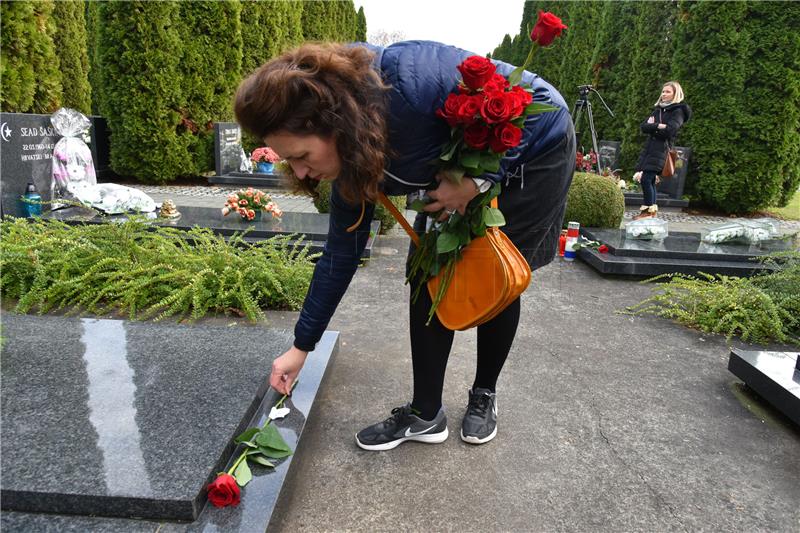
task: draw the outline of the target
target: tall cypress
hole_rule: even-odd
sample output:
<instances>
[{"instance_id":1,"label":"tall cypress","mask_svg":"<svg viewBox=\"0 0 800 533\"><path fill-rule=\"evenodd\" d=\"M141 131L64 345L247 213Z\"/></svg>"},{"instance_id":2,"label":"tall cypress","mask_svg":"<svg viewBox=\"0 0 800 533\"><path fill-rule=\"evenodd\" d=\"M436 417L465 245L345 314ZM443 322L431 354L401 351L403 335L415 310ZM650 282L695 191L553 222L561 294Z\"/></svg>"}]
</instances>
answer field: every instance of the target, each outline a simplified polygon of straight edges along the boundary
<instances>
[{"instance_id":1,"label":"tall cypress","mask_svg":"<svg viewBox=\"0 0 800 533\"><path fill-rule=\"evenodd\" d=\"M29 2L17 1L19 2L0 2L0 15L3 27L0 36L2 43L0 47L0 78L3 82L0 86L0 109L5 112L24 112L29 111L33 104L36 79L33 66L30 58L34 53L38 36L33 4Z\"/></svg>"},{"instance_id":2,"label":"tall cypress","mask_svg":"<svg viewBox=\"0 0 800 533\"><path fill-rule=\"evenodd\" d=\"M87 37L84 2L80 0L62 0L54 3L53 17L56 23L56 31L54 37L54 48L59 60L63 90L62 105L78 110L85 114L91 114L91 87L89 83L89 61L87 47Z\"/></svg>"},{"instance_id":3,"label":"tall cypress","mask_svg":"<svg viewBox=\"0 0 800 533\"><path fill-rule=\"evenodd\" d=\"M747 60L751 53L751 37L747 22L748 6L743 2L681 2L676 33L676 50L674 58L675 77L681 82L686 96L686 102L693 108L694 116L681 132L681 143L690 146L693 152L687 183L704 202L729 212L743 212L763 205L762 192L767 185L752 175L748 169L741 166L743 152L750 150L751 146L741 143L747 136L750 114L745 107L745 95L751 88L747 86L748 69ZM654 90L653 101L657 95Z\"/></svg>"},{"instance_id":4,"label":"tall cypress","mask_svg":"<svg viewBox=\"0 0 800 533\"><path fill-rule=\"evenodd\" d=\"M329 28L329 10L328 2L314 1L302 2L302 22L303 38L308 41L323 41L328 39L330 33Z\"/></svg>"},{"instance_id":5,"label":"tall cypress","mask_svg":"<svg viewBox=\"0 0 800 533\"><path fill-rule=\"evenodd\" d=\"M181 116L177 109L181 102L181 82L178 66L182 56L181 36L179 22L180 6L174 1L153 2L139 0L122 2L103 2L98 4L97 57L100 66L101 114L105 116L112 132L110 156L112 169L119 175L134 176L143 181L164 182L189 173L193 167L187 148L189 138L176 132L181 125Z\"/></svg>"},{"instance_id":6,"label":"tall cypress","mask_svg":"<svg viewBox=\"0 0 800 533\"><path fill-rule=\"evenodd\" d=\"M356 41L361 42L367 42L367 23L363 7L362 5L358 11L357 16Z\"/></svg>"}]
</instances>

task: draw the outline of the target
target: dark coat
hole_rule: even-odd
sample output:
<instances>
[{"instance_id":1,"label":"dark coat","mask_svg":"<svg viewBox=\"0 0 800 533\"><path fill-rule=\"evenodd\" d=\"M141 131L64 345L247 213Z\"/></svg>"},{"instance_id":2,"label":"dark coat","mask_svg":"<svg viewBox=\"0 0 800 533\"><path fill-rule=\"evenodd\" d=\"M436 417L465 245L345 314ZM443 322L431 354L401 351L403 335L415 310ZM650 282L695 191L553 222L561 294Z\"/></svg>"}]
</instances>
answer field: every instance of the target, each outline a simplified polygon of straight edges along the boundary
<instances>
[{"instance_id":1,"label":"dark coat","mask_svg":"<svg viewBox=\"0 0 800 533\"><path fill-rule=\"evenodd\" d=\"M438 159L442 146L450 137L450 129L446 122L435 115L449 94L456 89L460 76L456 67L472 53L450 46L428 41L407 41L383 48L362 44L375 52L375 68L391 88L389 92L388 115L389 142L392 156L387 163L383 189L387 195L403 195L423 189L435 188L436 165L430 164ZM295 329L295 346L303 350L313 350L350 283L368 239L375 205L367 203L363 213L361 205L350 205L343 200L334 179L331 193L329 227L325 248L316 265L312 281ZM557 111L530 116L525 122L522 141L519 146L508 151L502 160L499 172L483 174L480 178L507 183L510 177L522 175L525 165L557 150L565 152L562 158L574 163L574 142L563 149L565 136L575 139L567 104L555 88L535 74L525 71L521 81L533 87L533 101L553 104L558 107ZM526 203L531 209L539 205L544 215L529 217L532 222L548 217L558 222L550 222L541 230L539 240L552 233L550 226L560 226L569 180L555 185L547 184L539 188L539 196ZM499 61L493 61L499 73L507 77L515 67ZM542 251L531 250L541 255L540 265L552 259L552 248L543 247ZM525 229L524 224L515 224L513 216L509 215L504 230ZM528 191L536 192L536 183L529 183ZM347 228L357 223L356 231L348 232Z\"/></svg>"},{"instance_id":2,"label":"dark coat","mask_svg":"<svg viewBox=\"0 0 800 533\"><path fill-rule=\"evenodd\" d=\"M651 114L641 123L640 128L647 137L635 169L637 171L652 171L658 173L663 169L668 149L672 147L679 130L684 123L690 119L692 113L690 107L684 103L676 103L663 107L655 106ZM667 127L659 130L657 127L659 123L664 123ZM646 122L651 116L656 120L652 123Z\"/></svg>"}]
</instances>

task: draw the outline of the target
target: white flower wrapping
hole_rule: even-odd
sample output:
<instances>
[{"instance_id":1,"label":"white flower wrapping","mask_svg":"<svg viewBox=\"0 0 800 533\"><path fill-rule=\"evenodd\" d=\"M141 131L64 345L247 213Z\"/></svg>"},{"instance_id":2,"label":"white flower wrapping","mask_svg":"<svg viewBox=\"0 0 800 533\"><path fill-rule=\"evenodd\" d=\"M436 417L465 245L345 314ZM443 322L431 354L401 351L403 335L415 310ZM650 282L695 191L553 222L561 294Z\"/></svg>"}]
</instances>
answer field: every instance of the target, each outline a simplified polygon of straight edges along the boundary
<instances>
[{"instance_id":1,"label":"white flower wrapping","mask_svg":"<svg viewBox=\"0 0 800 533\"><path fill-rule=\"evenodd\" d=\"M701 238L702 242L710 244L717 244L729 242L744 242L752 244L771 239L779 233L776 222L766 219L756 220L743 220L710 227Z\"/></svg>"},{"instance_id":2,"label":"white flower wrapping","mask_svg":"<svg viewBox=\"0 0 800 533\"><path fill-rule=\"evenodd\" d=\"M664 220L656 218L647 218L629 222L625 228L627 238L643 240L662 240L668 236L668 223Z\"/></svg>"}]
</instances>

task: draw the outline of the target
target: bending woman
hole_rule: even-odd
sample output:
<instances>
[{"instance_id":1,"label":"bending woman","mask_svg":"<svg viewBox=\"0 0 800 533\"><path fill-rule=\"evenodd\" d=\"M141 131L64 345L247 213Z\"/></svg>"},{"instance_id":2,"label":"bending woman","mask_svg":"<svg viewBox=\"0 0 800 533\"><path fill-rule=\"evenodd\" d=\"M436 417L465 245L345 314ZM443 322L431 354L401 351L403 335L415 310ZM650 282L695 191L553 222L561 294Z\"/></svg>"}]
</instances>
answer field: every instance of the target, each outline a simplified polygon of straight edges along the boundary
<instances>
[{"instance_id":1,"label":"bending woman","mask_svg":"<svg viewBox=\"0 0 800 533\"><path fill-rule=\"evenodd\" d=\"M503 228L534 269L549 263L554 257L575 159L575 138L567 106L558 91L533 73L525 72L522 81L534 88L533 101L551 103L560 110L528 117L520 146L507 152L497 173L480 175L456 185L438 175L434 164L444 143L450 138L450 126L435 114L460 81L457 66L472 53L434 42L412 41L379 48L368 45L306 44L266 63L240 84L235 101L235 113L240 124L275 150L288 163L299 187L312 192L320 180L331 180L330 223L326 246L315 268L313 278L295 329L293 346L274 361L269 383L279 392L286 393L321 336L352 279L367 240L378 192L399 196L425 189L434 201L425 209L463 212L470 199L499 181L504 185L498 202L508 224ZM410 303L410 330L414 385L412 402L392 410L392 416L357 433L355 442L366 450L388 450L407 440L435 443L444 441L449 433L441 401L444 376L454 334L435 319L426 327L431 300L424 289L415 303ZM515 337L520 311L519 298L493 320L478 327L477 369L461 428L461 439L476 444L487 442L496 436L496 382ZM509 76L514 66L495 61L498 73ZM427 214L419 214L414 229L424 231Z\"/></svg>"},{"instance_id":2,"label":"bending woman","mask_svg":"<svg viewBox=\"0 0 800 533\"><path fill-rule=\"evenodd\" d=\"M673 144L680 128L691 116L691 108L683 102L684 94L679 82L671 81L663 85L660 97L650 115L640 126L641 131L648 136L636 166L634 180L641 183L643 194L643 203L638 214L634 216L634 220L644 218L657 216L658 211L656 191L657 176L662 171L668 152Z\"/></svg>"}]
</instances>

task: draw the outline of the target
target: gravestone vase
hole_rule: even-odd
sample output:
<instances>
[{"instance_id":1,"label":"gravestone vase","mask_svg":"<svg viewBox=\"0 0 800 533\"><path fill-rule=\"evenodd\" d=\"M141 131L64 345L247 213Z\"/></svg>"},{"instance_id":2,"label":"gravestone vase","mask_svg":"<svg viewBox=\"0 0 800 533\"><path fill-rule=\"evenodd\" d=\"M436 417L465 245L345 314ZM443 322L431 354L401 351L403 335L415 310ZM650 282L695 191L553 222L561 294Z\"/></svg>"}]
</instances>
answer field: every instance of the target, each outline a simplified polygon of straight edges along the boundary
<instances>
[{"instance_id":1,"label":"gravestone vase","mask_svg":"<svg viewBox=\"0 0 800 533\"><path fill-rule=\"evenodd\" d=\"M261 173L265 173L267 174L272 173L272 172L274 168L274 164L273 163L265 162L258 162L257 165L257 172Z\"/></svg>"}]
</instances>

